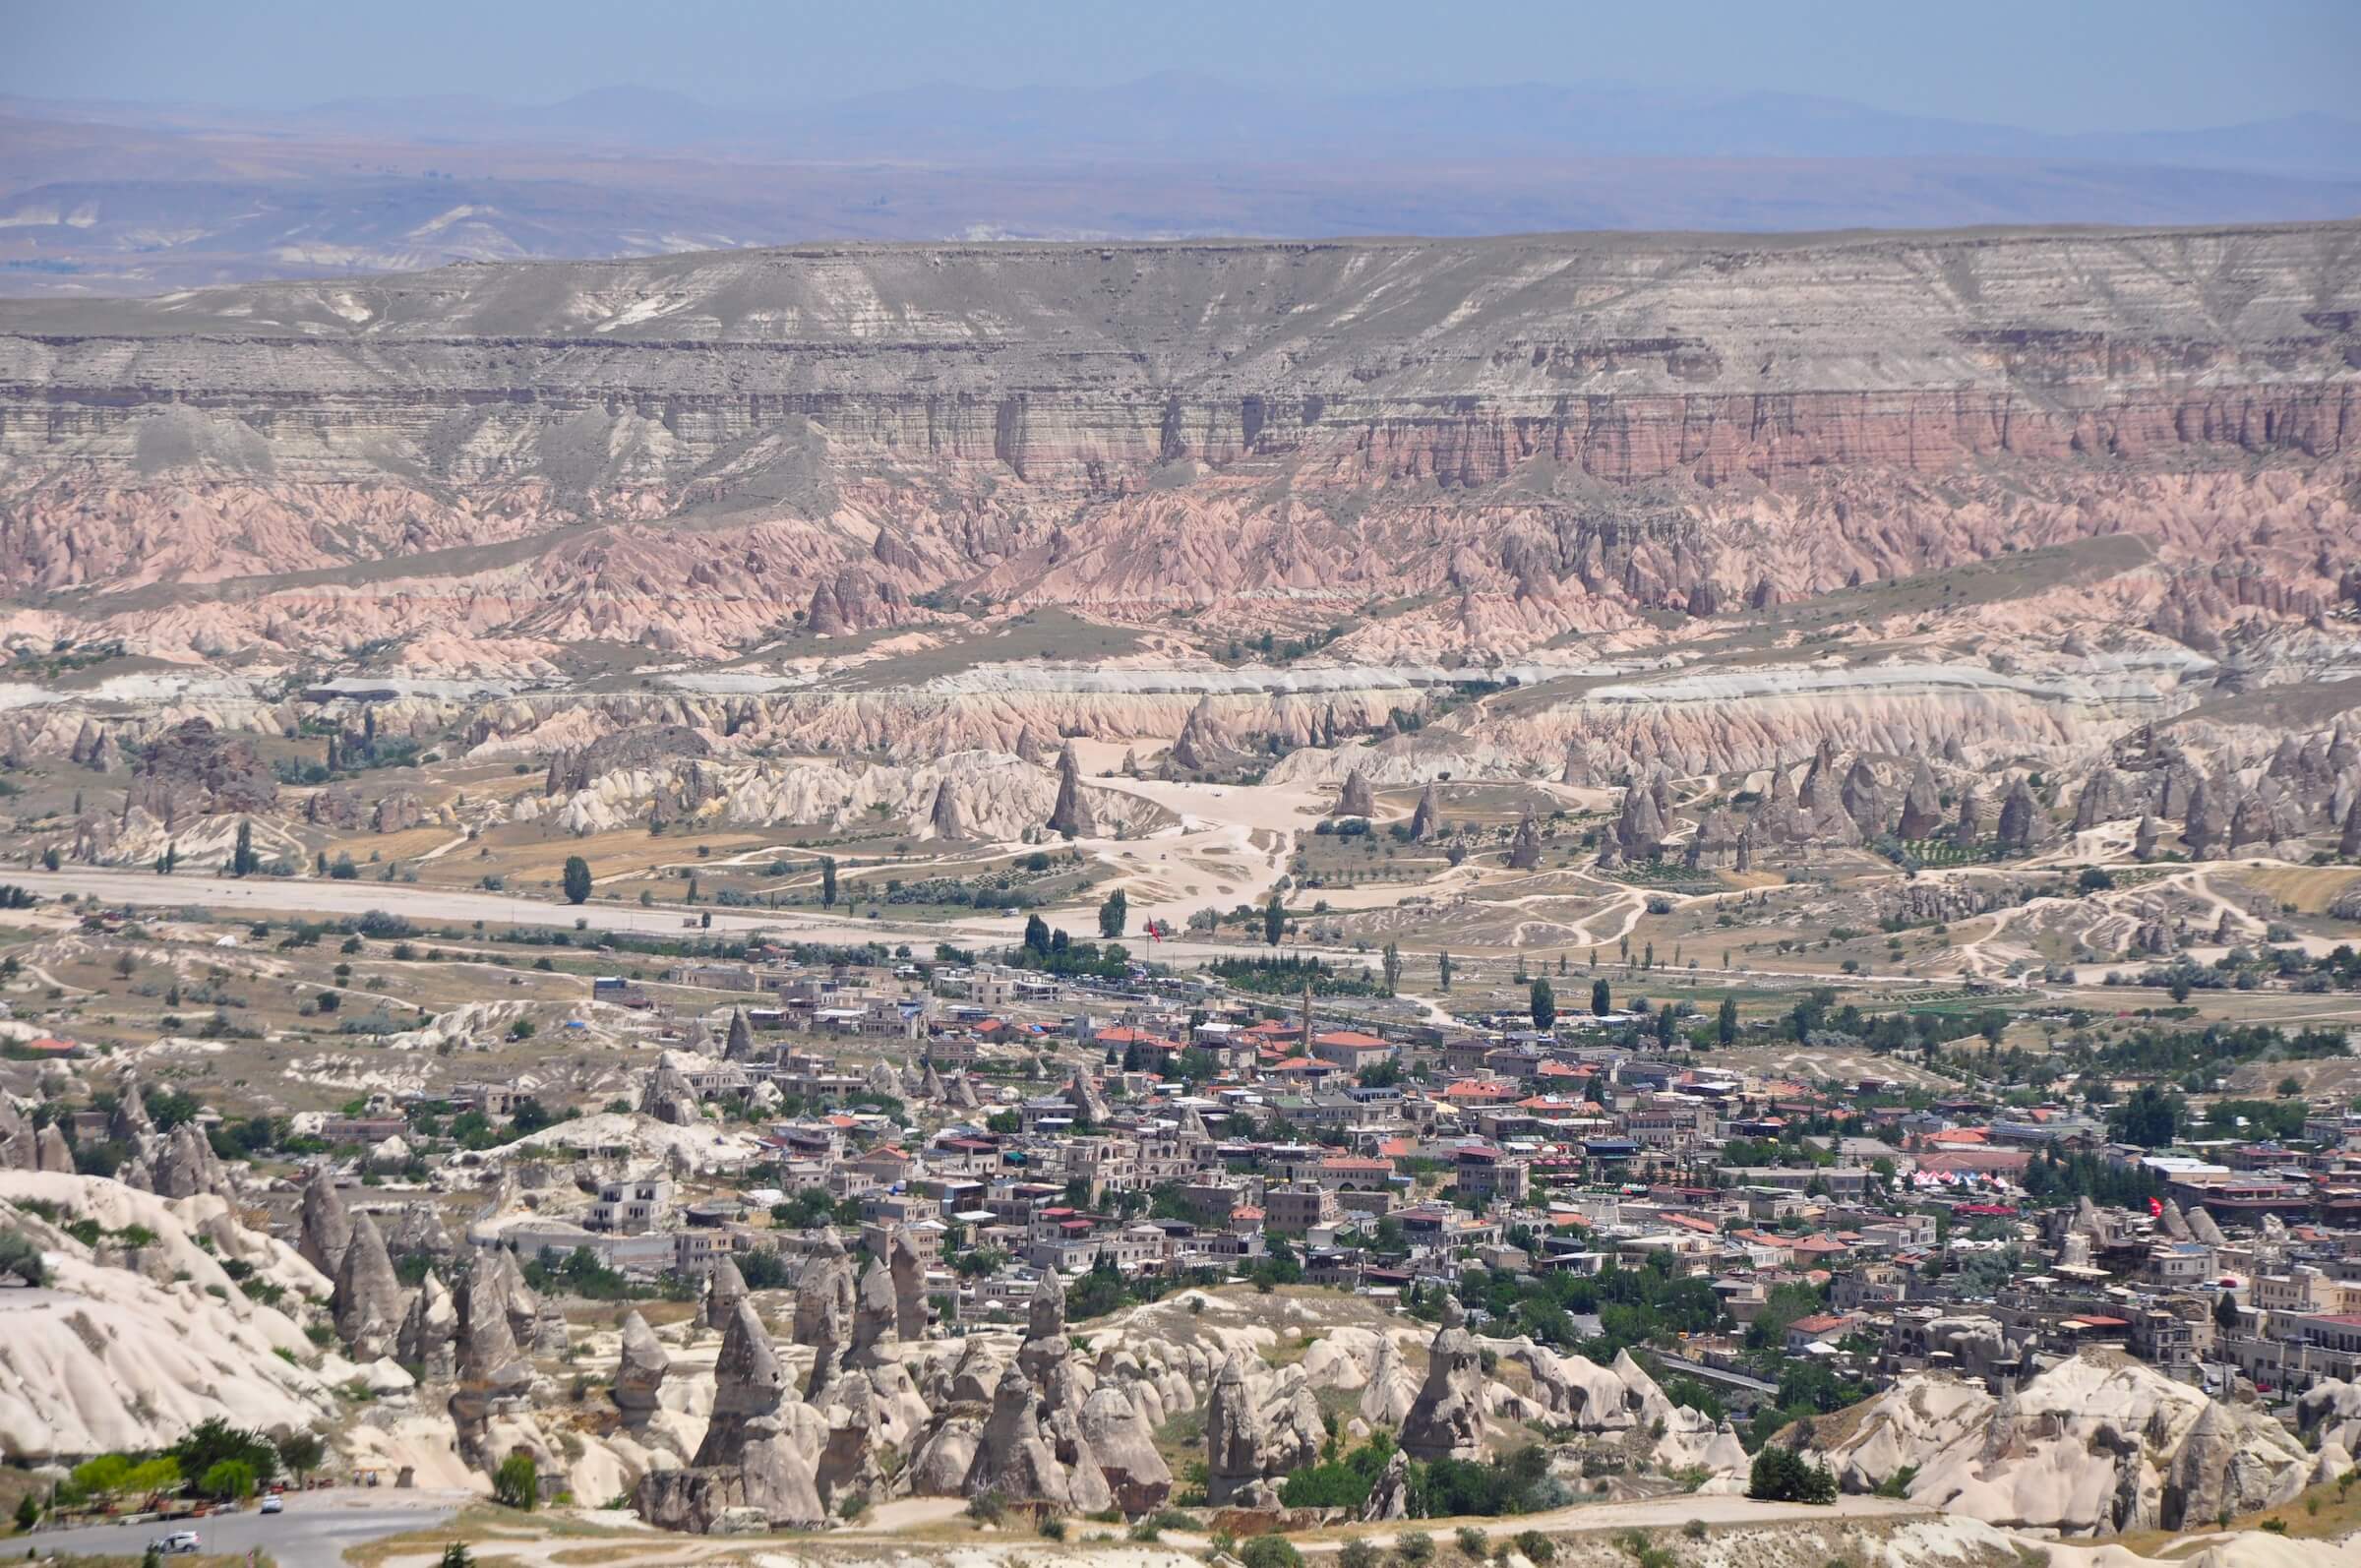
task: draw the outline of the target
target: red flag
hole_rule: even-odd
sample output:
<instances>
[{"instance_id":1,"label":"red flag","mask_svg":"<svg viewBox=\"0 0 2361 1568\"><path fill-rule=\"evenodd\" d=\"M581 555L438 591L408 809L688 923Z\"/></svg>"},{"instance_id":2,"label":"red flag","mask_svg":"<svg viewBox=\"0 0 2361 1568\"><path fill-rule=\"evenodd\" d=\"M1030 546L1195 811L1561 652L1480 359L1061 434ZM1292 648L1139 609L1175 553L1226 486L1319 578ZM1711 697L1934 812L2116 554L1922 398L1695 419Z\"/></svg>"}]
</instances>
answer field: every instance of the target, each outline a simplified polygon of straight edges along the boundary
<instances>
[{"instance_id":1,"label":"red flag","mask_svg":"<svg viewBox=\"0 0 2361 1568\"><path fill-rule=\"evenodd\" d=\"M2162 1205L2158 1199L2151 1196L2148 1201L2150 1212L2152 1218L2160 1218L2162 1213Z\"/></svg>"}]
</instances>

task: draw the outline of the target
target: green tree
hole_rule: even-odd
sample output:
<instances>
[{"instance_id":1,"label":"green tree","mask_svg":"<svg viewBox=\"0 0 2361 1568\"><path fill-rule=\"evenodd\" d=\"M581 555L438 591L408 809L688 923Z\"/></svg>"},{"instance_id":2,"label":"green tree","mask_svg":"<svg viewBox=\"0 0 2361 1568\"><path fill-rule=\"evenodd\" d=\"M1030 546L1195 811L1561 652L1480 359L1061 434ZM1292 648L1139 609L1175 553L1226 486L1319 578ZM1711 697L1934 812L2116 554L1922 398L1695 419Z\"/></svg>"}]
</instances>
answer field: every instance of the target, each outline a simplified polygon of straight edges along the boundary
<instances>
[{"instance_id":1,"label":"green tree","mask_svg":"<svg viewBox=\"0 0 2361 1568\"><path fill-rule=\"evenodd\" d=\"M1553 992L1547 979L1537 977L1532 981L1530 991L1530 1012L1535 1027L1540 1030L1547 1030L1553 1027L1557 1014Z\"/></svg>"},{"instance_id":2,"label":"green tree","mask_svg":"<svg viewBox=\"0 0 2361 1568\"><path fill-rule=\"evenodd\" d=\"M1123 936L1127 921L1127 896L1122 889L1117 888L1103 901L1098 912L1098 925L1100 936L1111 939Z\"/></svg>"},{"instance_id":3,"label":"green tree","mask_svg":"<svg viewBox=\"0 0 2361 1568\"><path fill-rule=\"evenodd\" d=\"M833 857L822 857L820 862L821 883L821 899L823 908L832 908L837 900L838 892L837 865Z\"/></svg>"},{"instance_id":4,"label":"green tree","mask_svg":"<svg viewBox=\"0 0 2361 1568\"><path fill-rule=\"evenodd\" d=\"M177 1490L182 1484L183 1478L179 1464L171 1455L162 1455L136 1465L125 1478L122 1488L128 1493L140 1496Z\"/></svg>"},{"instance_id":5,"label":"green tree","mask_svg":"<svg viewBox=\"0 0 2361 1568\"><path fill-rule=\"evenodd\" d=\"M1717 1040L1722 1046L1728 1047L1736 1041L1738 1030L1738 1014L1736 1004L1733 997L1725 997L1720 1006L1717 1017Z\"/></svg>"},{"instance_id":6,"label":"green tree","mask_svg":"<svg viewBox=\"0 0 2361 1568\"><path fill-rule=\"evenodd\" d=\"M72 1484L86 1495L111 1494L122 1489L133 1467L129 1459L119 1453L109 1453L94 1458L73 1468L69 1475Z\"/></svg>"},{"instance_id":7,"label":"green tree","mask_svg":"<svg viewBox=\"0 0 2361 1568\"><path fill-rule=\"evenodd\" d=\"M592 873L587 861L582 856L571 856L565 861L562 873L563 889L566 900L572 905L580 905L588 901L592 888Z\"/></svg>"},{"instance_id":8,"label":"green tree","mask_svg":"<svg viewBox=\"0 0 2361 1568\"><path fill-rule=\"evenodd\" d=\"M1837 1489L1836 1478L1829 1471L1805 1459L1799 1451L1768 1443L1753 1461L1746 1496L1756 1500L1825 1504L1834 1503Z\"/></svg>"},{"instance_id":9,"label":"green tree","mask_svg":"<svg viewBox=\"0 0 2361 1568\"><path fill-rule=\"evenodd\" d=\"M1381 950L1381 966L1385 995L1390 996L1395 995L1399 985L1403 966L1401 954L1397 943L1389 939Z\"/></svg>"},{"instance_id":10,"label":"green tree","mask_svg":"<svg viewBox=\"0 0 2361 1568\"><path fill-rule=\"evenodd\" d=\"M536 1506L538 1499L537 1466L529 1454L514 1451L500 1464L493 1477L493 1493L495 1500L504 1506L529 1512Z\"/></svg>"},{"instance_id":11,"label":"green tree","mask_svg":"<svg viewBox=\"0 0 2361 1568\"><path fill-rule=\"evenodd\" d=\"M1593 980L1591 990L1591 1009L1594 1016L1604 1017L1612 1011L1611 991L1607 980L1601 978Z\"/></svg>"},{"instance_id":12,"label":"green tree","mask_svg":"<svg viewBox=\"0 0 2361 1568\"><path fill-rule=\"evenodd\" d=\"M2125 1141L2149 1148L2167 1146L2175 1140L2184 1108L2178 1095L2168 1095L2158 1084L2144 1084L2128 1099L2109 1113L2108 1121L2113 1133Z\"/></svg>"},{"instance_id":13,"label":"green tree","mask_svg":"<svg viewBox=\"0 0 2361 1568\"><path fill-rule=\"evenodd\" d=\"M467 1546L463 1542L454 1541L447 1544L441 1556L439 1568L473 1568L474 1559Z\"/></svg>"},{"instance_id":14,"label":"green tree","mask_svg":"<svg viewBox=\"0 0 2361 1568\"><path fill-rule=\"evenodd\" d=\"M1443 951L1438 954L1438 988L1441 992L1448 993L1451 985L1453 964L1451 957L1447 951Z\"/></svg>"},{"instance_id":15,"label":"green tree","mask_svg":"<svg viewBox=\"0 0 2361 1568\"><path fill-rule=\"evenodd\" d=\"M300 1479L307 1477L319 1468L324 1456L324 1444L319 1436L309 1431L297 1431L277 1440L276 1448L281 1464L288 1473Z\"/></svg>"},{"instance_id":16,"label":"green tree","mask_svg":"<svg viewBox=\"0 0 2361 1568\"><path fill-rule=\"evenodd\" d=\"M1273 946L1278 945L1284 933L1286 910L1280 894L1275 887L1270 893L1263 912L1263 927L1266 943Z\"/></svg>"},{"instance_id":17,"label":"green tree","mask_svg":"<svg viewBox=\"0 0 2361 1568\"><path fill-rule=\"evenodd\" d=\"M19 1500L14 1513L15 1524L20 1532L29 1532L38 1524L42 1511L42 1505L36 1492L29 1491Z\"/></svg>"},{"instance_id":18,"label":"green tree","mask_svg":"<svg viewBox=\"0 0 2361 1568\"><path fill-rule=\"evenodd\" d=\"M205 1471L197 1483L198 1491L207 1497L220 1500L241 1500L254 1494L257 1482L255 1468L242 1459L223 1459Z\"/></svg>"},{"instance_id":19,"label":"green tree","mask_svg":"<svg viewBox=\"0 0 2361 1568\"><path fill-rule=\"evenodd\" d=\"M233 877L246 877L256 869L257 861L253 846L252 824L250 820L241 820L237 832L231 860L230 873Z\"/></svg>"}]
</instances>

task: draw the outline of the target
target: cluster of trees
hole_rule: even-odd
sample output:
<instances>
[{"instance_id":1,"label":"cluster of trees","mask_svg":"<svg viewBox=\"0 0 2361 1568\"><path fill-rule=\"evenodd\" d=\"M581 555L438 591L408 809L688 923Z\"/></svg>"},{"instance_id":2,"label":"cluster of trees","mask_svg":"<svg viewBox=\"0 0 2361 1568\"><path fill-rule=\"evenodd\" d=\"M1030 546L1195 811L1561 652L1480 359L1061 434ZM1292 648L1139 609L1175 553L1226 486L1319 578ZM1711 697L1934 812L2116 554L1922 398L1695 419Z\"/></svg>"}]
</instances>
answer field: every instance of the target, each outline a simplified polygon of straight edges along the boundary
<instances>
[{"instance_id":1,"label":"cluster of trees","mask_svg":"<svg viewBox=\"0 0 2361 1568\"><path fill-rule=\"evenodd\" d=\"M2095 1154L2082 1151L2061 1156L2053 1147L2036 1154L2020 1180L2035 1205L2045 1207L2072 1204L2087 1196L2102 1206L2144 1207L2150 1197L2162 1197L2162 1184L2146 1169L2119 1166Z\"/></svg>"},{"instance_id":2,"label":"cluster of trees","mask_svg":"<svg viewBox=\"0 0 2361 1568\"><path fill-rule=\"evenodd\" d=\"M1768 1443L1757 1455L1751 1467L1747 1497L1762 1500L1825 1505L1835 1502L1838 1487L1836 1478L1826 1469L1814 1463L1795 1450Z\"/></svg>"},{"instance_id":3,"label":"cluster of trees","mask_svg":"<svg viewBox=\"0 0 2361 1568\"><path fill-rule=\"evenodd\" d=\"M1720 1318L1723 1308L1708 1280L1676 1276L1653 1261L1647 1268L1623 1269L1610 1265L1590 1278L1555 1272L1536 1277L1472 1267L1463 1274L1457 1294L1464 1307L1488 1313L1495 1322L1511 1325L1501 1332L1529 1334L1538 1341L1604 1362L1621 1351L1711 1329ZM1441 1316L1440 1287L1432 1298L1410 1303L1413 1314L1433 1321ZM1577 1314L1600 1318L1601 1334L1586 1339L1573 1319Z\"/></svg>"},{"instance_id":4,"label":"cluster of trees","mask_svg":"<svg viewBox=\"0 0 2361 1568\"><path fill-rule=\"evenodd\" d=\"M1235 989L1264 995L1298 995L1307 982L1316 996L1370 996L1378 994L1378 988L1365 969L1356 976L1318 958L1296 956L1221 956L1206 966L1208 972Z\"/></svg>"},{"instance_id":5,"label":"cluster of trees","mask_svg":"<svg viewBox=\"0 0 2361 1568\"><path fill-rule=\"evenodd\" d=\"M1063 929L1053 930L1038 914L1029 918L1022 943L1008 956L1012 965L1059 976L1092 976L1116 981L1129 975L1129 953L1120 943L1110 942L1103 948L1097 943L1073 940Z\"/></svg>"},{"instance_id":6,"label":"cluster of trees","mask_svg":"<svg viewBox=\"0 0 2361 1568\"><path fill-rule=\"evenodd\" d=\"M1547 1449L1533 1444L1488 1465L1445 1459L1409 1466L1409 1506L1412 1517L1491 1517L1536 1512L1561 1505L1569 1496L1564 1486L1548 1475ZM1397 1448L1391 1433L1380 1432L1348 1451L1331 1435L1318 1464L1290 1475L1281 1487L1281 1501L1290 1508L1340 1508L1358 1514Z\"/></svg>"}]
</instances>

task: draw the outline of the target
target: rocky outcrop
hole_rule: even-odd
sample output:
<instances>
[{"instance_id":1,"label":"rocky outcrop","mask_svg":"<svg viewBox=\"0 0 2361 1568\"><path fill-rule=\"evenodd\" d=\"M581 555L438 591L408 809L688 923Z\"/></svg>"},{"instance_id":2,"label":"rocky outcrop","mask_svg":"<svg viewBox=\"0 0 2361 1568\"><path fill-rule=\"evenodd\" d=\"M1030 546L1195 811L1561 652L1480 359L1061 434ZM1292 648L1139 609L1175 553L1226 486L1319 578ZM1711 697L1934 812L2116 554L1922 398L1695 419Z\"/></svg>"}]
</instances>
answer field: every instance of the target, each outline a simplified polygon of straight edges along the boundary
<instances>
[{"instance_id":1,"label":"rocky outcrop","mask_svg":"<svg viewBox=\"0 0 2361 1568\"><path fill-rule=\"evenodd\" d=\"M1098 831L1097 821L1081 782L1080 766L1070 741L1060 752L1058 762L1058 792L1046 825L1051 832L1069 837L1094 837Z\"/></svg>"},{"instance_id":2,"label":"rocky outcrop","mask_svg":"<svg viewBox=\"0 0 2361 1568\"><path fill-rule=\"evenodd\" d=\"M1207 1499L1213 1506L1259 1507L1276 1505L1278 1489L1264 1477L1263 1457L1266 1435L1250 1393L1243 1361L1235 1352L1227 1358L1211 1392L1204 1424L1207 1446Z\"/></svg>"},{"instance_id":3,"label":"rocky outcrop","mask_svg":"<svg viewBox=\"0 0 2361 1568\"><path fill-rule=\"evenodd\" d=\"M2039 803L2027 780L2019 778L2004 797L1995 832L1995 840L2003 854L2020 855L2030 853L2044 837L2046 825Z\"/></svg>"},{"instance_id":4,"label":"rocky outcrop","mask_svg":"<svg viewBox=\"0 0 2361 1568\"><path fill-rule=\"evenodd\" d=\"M817 1391L833 1375L853 1338L858 1284L851 1259L833 1229L822 1234L808 1259L798 1280L791 1342L815 1350L810 1388Z\"/></svg>"},{"instance_id":5,"label":"rocky outcrop","mask_svg":"<svg viewBox=\"0 0 2361 1568\"><path fill-rule=\"evenodd\" d=\"M894 1279L886 1261L874 1258L861 1274L856 1288L851 1339L845 1364L855 1368L868 1368L887 1364L891 1358L888 1348L898 1340L898 1313Z\"/></svg>"},{"instance_id":6,"label":"rocky outcrop","mask_svg":"<svg viewBox=\"0 0 2361 1568\"><path fill-rule=\"evenodd\" d=\"M916 1342L926 1334L931 1315L924 1267L915 1245L908 1236L897 1229L889 1248L891 1285L894 1298L896 1338L906 1342Z\"/></svg>"},{"instance_id":7,"label":"rocky outcrop","mask_svg":"<svg viewBox=\"0 0 2361 1568\"><path fill-rule=\"evenodd\" d=\"M405 1311L396 1336L395 1357L423 1381L449 1382L456 1376L459 1328L456 1300L435 1270L429 1268Z\"/></svg>"},{"instance_id":8,"label":"rocky outcrop","mask_svg":"<svg viewBox=\"0 0 2361 1568\"><path fill-rule=\"evenodd\" d=\"M1808 1451L1830 1465L1846 1490L1865 1491L1906 1469L1916 1469L1907 1491L1911 1500L1995 1525L2080 1536L2138 1530L2199 1528L2223 1511L2245 1513L2285 1500L2303 1488L2311 1467L2303 1445L2261 1409L2223 1403L2116 1353L2092 1350L1996 1397L1977 1382L1929 1373L1911 1373L1862 1407L1815 1424L1831 1433L1823 1445L1801 1427Z\"/></svg>"},{"instance_id":9,"label":"rocky outcrop","mask_svg":"<svg viewBox=\"0 0 2361 1568\"><path fill-rule=\"evenodd\" d=\"M827 1516L812 1462L800 1448L787 1410L790 1400L787 1375L751 1301L741 1301L728 1322L716 1365L712 1413L703 1439L688 1469L652 1471L640 1478L634 1505L642 1519L661 1528L705 1534L718 1528L810 1529L825 1523Z\"/></svg>"},{"instance_id":10,"label":"rocky outcrop","mask_svg":"<svg viewBox=\"0 0 2361 1568\"><path fill-rule=\"evenodd\" d=\"M1883 787L1876 772L1865 759L1856 757L1847 771L1840 788L1840 803L1863 840L1878 838L1886 831L1890 810Z\"/></svg>"},{"instance_id":11,"label":"rocky outcrop","mask_svg":"<svg viewBox=\"0 0 2361 1568\"><path fill-rule=\"evenodd\" d=\"M1522 814L1506 858L1507 869L1518 871L1532 871L1540 866L1542 855L1542 841L1538 821L1529 807Z\"/></svg>"},{"instance_id":12,"label":"rocky outcrop","mask_svg":"<svg viewBox=\"0 0 2361 1568\"><path fill-rule=\"evenodd\" d=\"M152 1188L160 1197L185 1198L204 1193L233 1200L237 1195L235 1186L208 1139L193 1122L183 1122L176 1125L153 1160Z\"/></svg>"},{"instance_id":13,"label":"rocky outcrop","mask_svg":"<svg viewBox=\"0 0 2361 1568\"><path fill-rule=\"evenodd\" d=\"M1479 1347L1453 1311L1448 1313L1429 1348L1427 1372L1417 1402L1401 1425L1400 1447L1414 1459L1427 1461L1444 1458L1471 1460L1483 1458L1485 1429L1484 1382Z\"/></svg>"},{"instance_id":14,"label":"rocky outcrop","mask_svg":"<svg viewBox=\"0 0 2361 1568\"><path fill-rule=\"evenodd\" d=\"M670 1369L669 1357L640 1313L635 1310L627 1316L622 1328L620 1360L610 1394L627 1429L641 1430L661 1408L661 1388Z\"/></svg>"},{"instance_id":15,"label":"rocky outcrop","mask_svg":"<svg viewBox=\"0 0 2361 1568\"><path fill-rule=\"evenodd\" d=\"M1074 1505L1067 1474L1041 1433L1036 1413L1036 1390L1021 1370L1012 1364L1001 1373L962 1489L971 1497L992 1490L1010 1500L1039 1503L1068 1512Z\"/></svg>"},{"instance_id":16,"label":"rocky outcrop","mask_svg":"<svg viewBox=\"0 0 2361 1568\"><path fill-rule=\"evenodd\" d=\"M725 1252L716 1258L708 1274L700 1310L700 1321L707 1329L724 1330L735 1317L738 1305L748 1297L748 1289L742 1272L732 1257Z\"/></svg>"},{"instance_id":17,"label":"rocky outcrop","mask_svg":"<svg viewBox=\"0 0 2361 1568\"><path fill-rule=\"evenodd\" d=\"M1932 771L1922 756L1915 762L1903 799L1896 836L1906 842L1917 842L1933 838L1943 824L1943 810L1940 793Z\"/></svg>"},{"instance_id":18,"label":"rocky outcrop","mask_svg":"<svg viewBox=\"0 0 2361 1568\"><path fill-rule=\"evenodd\" d=\"M365 1214L353 1219L352 1236L335 1276L333 1306L337 1333L358 1359L369 1360L394 1354L406 1302L382 1236L373 1220Z\"/></svg>"},{"instance_id":19,"label":"rocky outcrop","mask_svg":"<svg viewBox=\"0 0 2361 1568\"><path fill-rule=\"evenodd\" d=\"M1111 1115L1110 1107L1085 1068L1077 1066L1063 1093L1063 1097L1073 1109L1077 1119L1097 1127L1106 1126Z\"/></svg>"},{"instance_id":20,"label":"rocky outcrop","mask_svg":"<svg viewBox=\"0 0 2361 1568\"><path fill-rule=\"evenodd\" d=\"M685 1073L667 1058L650 1071L643 1087L637 1109L639 1113L669 1125L684 1126L696 1124L705 1119L700 1100Z\"/></svg>"},{"instance_id":21,"label":"rocky outcrop","mask_svg":"<svg viewBox=\"0 0 2361 1568\"><path fill-rule=\"evenodd\" d=\"M1373 789L1365 770L1356 767L1348 776L1330 813L1333 816L1370 818L1376 814Z\"/></svg>"},{"instance_id":22,"label":"rocky outcrop","mask_svg":"<svg viewBox=\"0 0 2361 1568\"><path fill-rule=\"evenodd\" d=\"M1436 786L1430 781L1423 791L1416 805L1408 829L1411 842L1423 842L1432 837L1441 825L1441 806Z\"/></svg>"},{"instance_id":23,"label":"rocky outcrop","mask_svg":"<svg viewBox=\"0 0 2361 1568\"><path fill-rule=\"evenodd\" d=\"M964 842L968 836L964 815L960 807L955 779L946 777L938 785L934 802L929 814L930 826L934 837L940 842Z\"/></svg>"},{"instance_id":24,"label":"rocky outcrop","mask_svg":"<svg viewBox=\"0 0 2361 1568\"><path fill-rule=\"evenodd\" d=\"M1079 1417L1080 1438L1115 1497L1116 1505L1131 1516L1149 1514L1164 1506L1173 1488L1173 1475L1155 1446L1154 1433L1130 1397L1119 1387L1108 1383L1095 1390L1084 1404Z\"/></svg>"},{"instance_id":25,"label":"rocky outcrop","mask_svg":"<svg viewBox=\"0 0 2361 1568\"><path fill-rule=\"evenodd\" d=\"M205 718L188 718L143 748L122 813L127 822L140 812L169 831L208 815L269 812L278 798L278 783L251 739L222 732Z\"/></svg>"}]
</instances>

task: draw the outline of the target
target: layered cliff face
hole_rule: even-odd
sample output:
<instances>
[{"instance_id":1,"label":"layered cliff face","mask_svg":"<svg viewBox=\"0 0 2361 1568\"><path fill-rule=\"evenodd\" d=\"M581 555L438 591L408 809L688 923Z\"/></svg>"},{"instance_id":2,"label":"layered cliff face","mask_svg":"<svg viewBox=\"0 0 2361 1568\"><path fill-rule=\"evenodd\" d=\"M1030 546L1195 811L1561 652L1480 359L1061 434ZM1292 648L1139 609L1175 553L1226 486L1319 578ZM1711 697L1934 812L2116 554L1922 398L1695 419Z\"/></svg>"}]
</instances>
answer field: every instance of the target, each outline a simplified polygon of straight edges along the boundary
<instances>
[{"instance_id":1,"label":"layered cliff face","mask_svg":"<svg viewBox=\"0 0 2361 1568\"><path fill-rule=\"evenodd\" d=\"M587 264L474 266L377 280L263 284L132 301L0 304L0 677L39 691L0 724L12 753L63 754L91 724L137 746L195 715L231 730L295 733L307 681L340 670L488 684L377 705L388 730L458 753L536 754L644 723L689 723L731 745L919 762L968 750L1025 754L1076 735L1158 749L1183 732L1238 759L1322 747L1287 767L1323 773L1357 741L1382 779L1759 769L1821 745L2069 762L2227 688L2349 674L2360 582L2361 224L2157 231L1074 246L839 246ZM55 655L89 648L235 667L235 694L154 690L148 672L58 688ZM1480 676L1535 688L1455 708L1450 684Z\"/></svg>"},{"instance_id":2,"label":"layered cliff face","mask_svg":"<svg viewBox=\"0 0 2361 1568\"><path fill-rule=\"evenodd\" d=\"M640 642L705 655L755 646L801 611L831 631L923 621L926 594L1065 604L1135 622L1189 608L1245 630L1401 595L1443 598L1395 631L1419 649L1496 651L1628 626L1647 609L1711 609L1924 571L2019 546L2134 530L2192 560L2254 559L2297 612L2332 601L2355 522L2344 490L2361 366L2361 228L1752 239L1545 238L1466 242L826 248L447 271L379 280L271 284L122 302L0 306L0 581L13 594L169 649L283 648L315 655L426 631Z\"/></svg>"}]
</instances>

